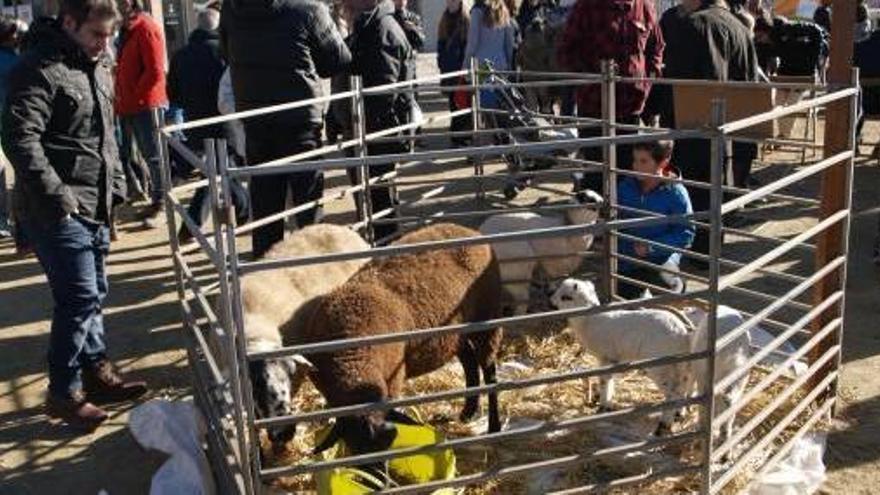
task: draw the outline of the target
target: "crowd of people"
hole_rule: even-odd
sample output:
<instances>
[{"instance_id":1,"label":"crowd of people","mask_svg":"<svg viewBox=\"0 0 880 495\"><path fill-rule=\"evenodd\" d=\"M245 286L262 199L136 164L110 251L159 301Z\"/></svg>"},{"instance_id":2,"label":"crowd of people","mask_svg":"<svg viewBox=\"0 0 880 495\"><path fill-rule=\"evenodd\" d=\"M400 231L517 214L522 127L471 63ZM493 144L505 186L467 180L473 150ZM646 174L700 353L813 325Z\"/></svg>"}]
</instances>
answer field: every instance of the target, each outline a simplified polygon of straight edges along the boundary
<instances>
[{"instance_id":1,"label":"crowd of people","mask_svg":"<svg viewBox=\"0 0 880 495\"><path fill-rule=\"evenodd\" d=\"M144 10L140 0L61 0L57 17L37 19L29 28L13 18L0 18L0 98L3 102L2 148L15 173L14 212L7 211L6 179L0 176L0 235L8 236L10 217L21 250L32 249L47 275L55 304L49 347L49 414L91 431L108 417L100 402L135 399L147 391L147 384L122 378L107 357L101 306L108 290L105 265L117 209L134 198L147 200L138 217L148 229L157 227L165 193L156 112L171 121L189 121L321 96L323 79L331 79L333 91L346 91L351 75L360 75L365 88L416 79L416 56L424 47L426 36L422 19L408 8L407 0L335 0L330 6L317 0L222 0L203 7L185 46L168 59L162 28ZM523 0L448 0L437 29L437 64L442 73L468 69L472 61L512 75L521 69L598 73L604 60L614 61L618 75L636 78L663 77L726 81L759 81L775 75L822 77L828 53L829 1L824 1L813 22L776 18L752 0L686 0L658 17L652 0ZM338 101L326 108L317 104L225 124L187 129L182 136L194 152L202 155L204 139L225 139L235 164L253 166L305 152L353 135L350 101ZM617 147L619 167L640 173L639 177L619 180L618 193L622 206L680 216L709 208L709 192L675 183L677 177L709 182L710 144L701 139ZM284 210L288 201L305 207L293 218L297 228L321 221L321 208L304 206L323 197L324 177L320 171L298 171L282 176L255 176L246 187L234 182L232 190L239 222L264 218ZM672 88L642 80L618 85L615 110L620 134L638 132L638 126L676 127ZM623 242L620 247L624 255L677 270L682 258L662 245L709 253L708 233L684 222L632 232L651 243ZM406 91L364 97L366 133L414 123L421 113L416 92ZM543 94L535 101L544 110L592 118L602 117L600 87L588 85ZM382 179L397 166L391 161L368 168L370 178L381 181L358 206L394 214L397 197L393 185ZM736 142L732 150L733 185L748 187L756 145ZM876 71L878 38L865 17L858 24L857 60ZM631 278L683 291L682 281L634 263L621 263L620 272ZM285 235L283 219L253 229L252 254L258 258ZM413 147L400 133L401 139L367 143L367 155L396 155ZM471 145L472 116L466 115L451 120L452 146ZM188 208L197 224L207 216L205 188L197 191ZM188 180L195 172L172 154L172 181ZM370 233L376 241L394 237L394 222L381 222ZM575 187L603 191L600 175L588 172ZM484 90L478 95L483 109L499 105L494 91ZM583 158L601 161L600 147L584 148ZM454 91L447 91L450 111L463 108ZM582 138L601 135L598 126L579 129ZM450 77L443 84L451 87L464 81ZM182 228L178 239L187 242L190 230ZM800 93L784 95L786 103L798 100ZM353 184L366 179L351 171Z\"/></svg>"}]
</instances>

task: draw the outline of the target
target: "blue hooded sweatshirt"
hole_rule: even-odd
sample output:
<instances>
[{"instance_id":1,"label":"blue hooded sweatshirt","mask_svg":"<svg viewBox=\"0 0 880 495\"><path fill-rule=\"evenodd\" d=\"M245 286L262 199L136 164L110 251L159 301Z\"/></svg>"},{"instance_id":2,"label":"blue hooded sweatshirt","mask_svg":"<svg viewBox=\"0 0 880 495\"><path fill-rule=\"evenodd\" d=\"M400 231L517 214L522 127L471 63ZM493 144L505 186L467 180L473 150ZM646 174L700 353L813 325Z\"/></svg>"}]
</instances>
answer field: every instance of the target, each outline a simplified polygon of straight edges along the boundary
<instances>
[{"instance_id":1,"label":"blue hooded sweatshirt","mask_svg":"<svg viewBox=\"0 0 880 495\"><path fill-rule=\"evenodd\" d=\"M676 215L691 214L693 210L686 188L680 183L664 182L648 193L643 193L638 178L626 177L618 183L617 198L620 206L667 215ZM620 232L648 240L685 249L691 247L695 234L694 226L689 222L683 221L676 223L662 224L637 228L624 229ZM662 265L674 256L677 265L680 254L654 246L649 246L649 255L644 260L655 264ZM634 242L628 239L619 238L618 249L620 253L638 259L634 249ZM648 216L637 212L621 210L618 215L620 219L648 218ZM621 259L618 268L622 274L631 271L639 267Z\"/></svg>"}]
</instances>

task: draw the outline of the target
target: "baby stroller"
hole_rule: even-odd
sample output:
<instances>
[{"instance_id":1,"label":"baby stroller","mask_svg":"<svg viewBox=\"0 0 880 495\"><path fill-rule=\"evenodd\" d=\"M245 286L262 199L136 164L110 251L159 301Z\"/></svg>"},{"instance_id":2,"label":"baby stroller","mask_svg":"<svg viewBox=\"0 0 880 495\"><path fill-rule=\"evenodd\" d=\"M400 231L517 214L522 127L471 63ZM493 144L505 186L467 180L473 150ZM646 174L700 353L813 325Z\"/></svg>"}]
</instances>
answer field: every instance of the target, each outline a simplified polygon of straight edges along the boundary
<instances>
[{"instance_id":1,"label":"baby stroller","mask_svg":"<svg viewBox=\"0 0 880 495\"><path fill-rule=\"evenodd\" d=\"M493 86L481 91L481 101L484 107L499 112L485 112L488 126L508 131L496 135L496 144L508 144L546 142L575 139L578 137L576 128L554 129L549 127L554 123L549 119L537 115L528 108L521 92L502 76L490 70L482 83ZM519 176L518 174L548 169L556 165L560 157L572 158L577 151L557 150L559 151L519 153L504 155L511 176L506 180L503 190L504 195L508 200L512 200L531 183L531 175Z\"/></svg>"}]
</instances>

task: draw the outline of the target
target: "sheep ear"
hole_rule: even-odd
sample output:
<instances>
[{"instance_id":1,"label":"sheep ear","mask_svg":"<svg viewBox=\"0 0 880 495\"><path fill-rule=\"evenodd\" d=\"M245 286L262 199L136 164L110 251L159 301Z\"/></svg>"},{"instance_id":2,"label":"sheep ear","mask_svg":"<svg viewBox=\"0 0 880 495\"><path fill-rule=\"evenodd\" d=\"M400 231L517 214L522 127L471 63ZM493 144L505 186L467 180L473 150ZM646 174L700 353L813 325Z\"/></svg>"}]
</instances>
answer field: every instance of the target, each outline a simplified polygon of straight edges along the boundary
<instances>
[{"instance_id":1,"label":"sheep ear","mask_svg":"<svg viewBox=\"0 0 880 495\"><path fill-rule=\"evenodd\" d=\"M590 189L585 189L577 192L576 197L577 202L581 204L600 204L604 203L604 198L600 195L594 191Z\"/></svg>"},{"instance_id":2,"label":"sheep ear","mask_svg":"<svg viewBox=\"0 0 880 495\"><path fill-rule=\"evenodd\" d=\"M303 367L307 372L311 372L317 369L315 365L304 356L300 354L294 354L291 358L292 362L296 364L298 368L299 367Z\"/></svg>"}]
</instances>

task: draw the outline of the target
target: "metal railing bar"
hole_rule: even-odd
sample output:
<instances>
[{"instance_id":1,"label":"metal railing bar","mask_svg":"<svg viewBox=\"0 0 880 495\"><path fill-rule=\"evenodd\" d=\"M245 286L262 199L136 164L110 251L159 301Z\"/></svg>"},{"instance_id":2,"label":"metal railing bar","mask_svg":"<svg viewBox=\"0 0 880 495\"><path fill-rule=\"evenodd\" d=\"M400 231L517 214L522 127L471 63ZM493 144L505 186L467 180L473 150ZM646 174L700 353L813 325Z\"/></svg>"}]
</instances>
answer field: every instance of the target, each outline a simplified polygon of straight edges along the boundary
<instances>
[{"instance_id":1,"label":"metal railing bar","mask_svg":"<svg viewBox=\"0 0 880 495\"><path fill-rule=\"evenodd\" d=\"M839 211L798 235L794 237L732 273L723 276L719 284L719 290L723 291L728 287L732 285L738 284L752 274L758 269L764 267L775 260L787 254L796 246L826 230L835 224L847 218L850 212L847 208Z\"/></svg>"},{"instance_id":2,"label":"metal railing bar","mask_svg":"<svg viewBox=\"0 0 880 495\"><path fill-rule=\"evenodd\" d=\"M206 169L205 161L197 155L177 138L171 135L165 135L165 138L171 148L178 152L184 160L204 174Z\"/></svg>"},{"instance_id":3,"label":"metal railing bar","mask_svg":"<svg viewBox=\"0 0 880 495\"><path fill-rule=\"evenodd\" d=\"M499 393L611 374L615 374L705 359L707 352L668 356L578 370L542 375L536 377L505 381L492 384L488 384L389 400L378 403L364 403L284 416L258 419L255 424L260 427L277 426L300 422L313 422L377 411L382 411L462 398L495 392Z\"/></svg>"},{"instance_id":4,"label":"metal railing bar","mask_svg":"<svg viewBox=\"0 0 880 495\"><path fill-rule=\"evenodd\" d=\"M541 212L546 211L554 213L574 209L590 209L595 210L598 208L591 205L571 204L547 204L547 205L520 207L498 208L492 208L484 210L471 210L459 212L446 212L444 211L433 213L429 215L414 215L398 217L401 223L410 222L435 221L446 221L450 219L456 219L498 215L511 213L532 212Z\"/></svg>"},{"instance_id":5,"label":"metal railing bar","mask_svg":"<svg viewBox=\"0 0 880 495\"><path fill-rule=\"evenodd\" d=\"M839 352L840 346L832 346L816 361L810 367L807 372L799 376L790 384L785 387L783 391L774 394L773 399L761 410L749 418L747 422L734 432L735 433L713 452L713 461L719 460L735 446L744 439L767 418L781 406L798 390L805 384L827 363Z\"/></svg>"},{"instance_id":6,"label":"metal railing bar","mask_svg":"<svg viewBox=\"0 0 880 495\"><path fill-rule=\"evenodd\" d=\"M338 158L282 165L247 167L229 167L229 175L234 178L249 177L261 175L277 175L300 171L339 170L362 166L370 166L411 160L426 161L448 158L458 158L464 155L472 157L488 157L514 153L533 152L538 153L562 150L575 150L587 147L600 147L610 143L621 144L632 144L652 140L698 138L706 133L701 130L685 130L651 134L639 134L608 137L577 138L544 142L521 143L452 149L378 155L359 158Z\"/></svg>"},{"instance_id":7,"label":"metal railing bar","mask_svg":"<svg viewBox=\"0 0 880 495\"><path fill-rule=\"evenodd\" d=\"M837 401L837 397L831 397L821 406L813 412L808 420L797 431L764 465L755 476L755 479L759 479L777 465L792 449L796 441L803 437L804 434L815 426L818 421L829 414L833 406Z\"/></svg>"},{"instance_id":8,"label":"metal railing bar","mask_svg":"<svg viewBox=\"0 0 880 495\"><path fill-rule=\"evenodd\" d=\"M838 375L838 371L834 371L829 374L782 419L768 432L766 433L722 475L712 485L711 493L716 493L729 483L740 471L745 463L757 454L765 449L793 421L825 390Z\"/></svg>"},{"instance_id":9,"label":"metal railing bar","mask_svg":"<svg viewBox=\"0 0 880 495\"><path fill-rule=\"evenodd\" d=\"M797 361L803 357L836 328L842 324L842 318L837 318L828 324L795 352L789 355L783 353L786 358L783 362L776 365L774 369L758 383L744 394L741 397L738 401L727 409L717 414L714 419L716 423L722 424L735 415L768 387L785 372Z\"/></svg>"},{"instance_id":10,"label":"metal railing bar","mask_svg":"<svg viewBox=\"0 0 880 495\"><path fill-rule=\"evenodd\" d=\"M516 475L521 475L540 470L559 469L606 457L617 456L640 452L670 444L691 440L696 437L696 433L684 433L656 440L650 440L640 443L601 449L588 454L575 454L558 458L513 466L497 468L477 473L457 477L451 480L437 481L415 486L398 487L383 491L382 493L398 494L425 493L425 490L438 490L469 485L494 479L498 479ZM691 468L669 469L673 473L689 471Z\"/></svg>"},{"instance_id":11,"label":"metal railing bar","mask_svg":"<svg viewBox=\"0 0 880 495\"><path fill-rule=\"evenodd\" d=\"M644 474L632 476L611 481L593 484L561 491L549 492L549 495L566 495L588 493L599 491L603 492L636 484L643 484L649 482L674 476L678 476L698 471L704 467L700 464L695 465L688 465L677 468L665 469L657 472L650 470Z\"/></svg>"},{"instance_id":12,"label":"metal railing bar","mask_svg":"<svg viewBox=\"0 0 880 495\"><path fill-rule=\"evenodd\" d=\"M750 128L767 122L771 122L779 118L796 114L812 108L823 106L841 99L857 96L859 93L859 88L846 88L819 97L803 100L801 102L791 105L779 107L775 109L758 115L727 123L719 127L719 131L725 135L730 134Z\"/></svg>"},{"instance_id":13,"label":"metal railing bar","mask_svg":"<svg viewBox=\"0 0 880 495\"><path fill-rule=\"evenodd\" d=\"M655 247L659 247L670 251L680 253L688 257L704 261L711 261L708 255L687 249L683 249L678 247L638 237L620 232L617 232L613 234L622 238L644 243ZM759 268L756 272L766 275L771 276L794 283L802 282L806 278L782 272L776 272L772 270L764 268ZM720 258L719 261L722 265L737 268L742 268L747 264L724 258Z\"/></svg>"},{"instance_id":14,"label":"metal railing bar","mask_svg":"<svg viewBox=\"0 0 880 495\"><path fill-rule=\"evenodd\" d=\"M663 266L644 260L621 254L613 254L615 258L648 268L678 276L697 282L708 284L708 279L685 271L680 271L672 270ZM738 286L730 286L728 290L768 301L776 301L778 296ZM803 310L808 310L812 308L811 305L793 300L787 303L796 308ZM778 322L778 324L787 328L787 325Z\"/></svg>"},{"instance_id":15,"label":"metal railing bar","mask_svg":"<svg viewBox=\"0 0 880 495\"><path fill-rule=\"evenodd\" d=\"M241 273L247 273L278 268L343 261L357 259L391 256L477 245L483 245L502 242L574 236L607 231L618 228L625 229L680 222L702 217L705 213L699 212L693 214L675 215L659 218L628 219L609 222L527 230L487 235L481 235L445 240L379 247L373 249L313 256L303 256L283 259L255 261L240 264Z\"/></svg>"},{"instance_id":16,"label":"metal railing bar","mask_svg":"<svg viewBox=\"0 0 880 495\"><path fill-rule=\"evenodd\" d=\"M591 315L614 310L639 308L644 305L644 301L630 301L590 308L577 308L499 318L485 321L450 325L426 329L414 330L362 337L356 337L309 344L291 346L269 351L256 352L248 355L250 361L284 357L299 353L308 354L334 351L371 345L377 345L421 339L456 333L461 335L488 330L511 324L537 322L552 319ZM654 299L655 304L678 301L691 297L699 297L707 295L706 290L685 295L660 296Z\"/></svg>"},{"instance_id":17,"label":"metal railing bar","mask_svg":"<svg viewBox=\"0 0 880 495\"><path fill-rule=\"evenodd\" d=\"M846 262L846 257L839 256L815 272L783 295L777 297L775 301L738 326L725 335L718 339L718 350L723 349L728 346L732 342L751 329L756 326L765 318L775 313L784 307L788 302L793 300L805 292L814 285Z\"/></svg>"},{"instance_id":18,"label":"metal railing bar","mask_svg":"<svg viewBox=\"0 0 880 495\"><path fill-rule=\"evenodd\" d=\"M479 444L497 443L502 441L528 437L566 429L579 429L597 422L623 418L637 417L662 411L690 406L698 403L697 399L691 398L646 406L625 408L619 410L557 421L550 421L540 424L472 437L449 439L435 444L397 449L389 451L349 456L343 458L321 461L302 465L271 468L262 470L260 475L264 479L272 479L283 476L292 476L341 467L347 467L377 462L424 453Z\"/></svg>"},{"instance_id":19,"label":"metal railing bar","mask_svg":"<svg viewBox=\"0 0 880 495\"><path fill-rule=\"evenodd\" d=\"M777 245L786 243L788 239L782 239L753 233L748 231L730 227L722 226L722 232L728 233L754 240L760 241L771 242ZM618 205L612 205L611 208L617 210L640 214L646 217L663 217L664 215L656 212ZM794 246L795 248L815 251L816 247L808 243L801 243ZM690 221L692 225L706 229L712 227L709 223L698 221Z\"/></svg>"},{"instance_id":20,"label":"metal railing bar","mask_svg":"<svg viewBox=\"0 0 880 495\"><path fill-rule=\"evenodd\" d=\"M722 215L726 214L743 207L755 201L762 199L775 192L785 188L795 183L818 173L828 168L839 164L854 157L854 152L850 150L835 155L823 160L818 163L801 169L795 172L752 191L742 196L727 202L722 205Z\"/></svg>"},{"instance_id":21,"label":"metal railing bar","mask_svg":"<svg viewBox=\"0 0 880 495\"><path fill-rule=\"evenodd\" d=\"M677 177L661 177L651 174L616 168L610 173L630 177L655 178L666 183L680 183L684 185L704 189L711 189L710 183ZM818 206L820 201L808 198L783 194L775 193L767 196L768 198L783 201L788 201L796 203L802 203L811 206ZM608 167L601 163L576 158L566 157L556 157L557 161L582 165L582 169L590 169L603 170ZM723 193L745 195L752 192L752 190L728 185L722 187Z\"/></svg>"},{"instance_id":22,"label":"metal railing bar","mask_svg":"<svg viewBox=\"0 0 880 495\"><path fill-rule=\"evenodd\" d=\"M201 353L204 358L210 372L212 383L215 387L225 386L226 380L217 363L204 336L200 327L191 314L185 312L185 317L187 321L185 325L190 331L199 348ZM186 307L185 311L192 311L189 307L189 303L185 301L180 302Z\"/></svg>"},{"instance_id":23,"label":"metal railing bar","mask_svg":"<svg viewBox=\"0 0 880 495\"><path fill-rule=\"evenodd\" d=\"M161 131L166 134L238 120L242 120L258 116L312 106L318 104L323 104L342 99L348 99L355 95L355 91L346 91L309 99L290 102L208 118L196 120L180 124L164 126ZM430 82L466 75L467 71L462 70L440 74L429 77L369 88L373 93ZM367 94L366 88L362 94Z\"/></svg>"},{"instance_id":24,"label":"metal railing bar","mask_svg":"<svg viewBox=\"0 0 880 495\"><path fill-rule=\"evenodd\" d=\"M218 254L214 247L201 230L200 228L190 216L186 209L175 198L169 194L170 201L174 210L183 221L185 226L189 231L193 237L197 245L199 245L209 259L214 265L218 265Z\"/></svg>"},{"instance_id":25,"label":"metal railing bar","mask_svg":"<svg viewBox=\"0 0 880 495\"><path fill-rule=\"evenodd\" d=\"M817 317L830 306L834 304L839 300L843 298L844 293L841 291L837 291L826 299L812 310L801 318L787 330L774 338L770 343L765 345L762 349L750 356L747 362L737 368L727 375L720 379L716 380L714 390L716 394L720 393L730 386L736 381L748 373L756 365L770 354L774 350L778 348Z\"/></svg>"}]
</instances>

